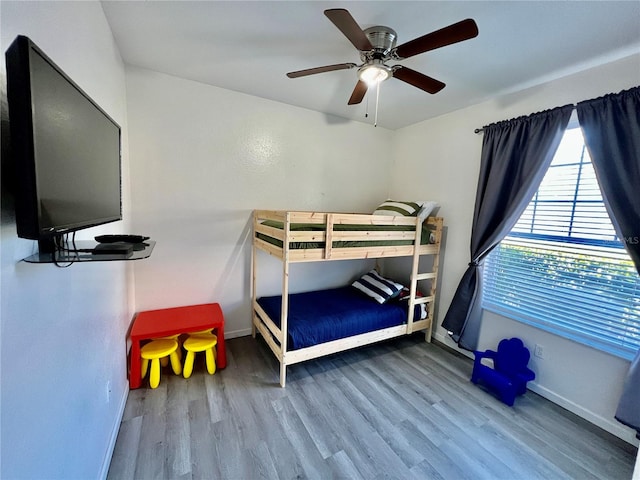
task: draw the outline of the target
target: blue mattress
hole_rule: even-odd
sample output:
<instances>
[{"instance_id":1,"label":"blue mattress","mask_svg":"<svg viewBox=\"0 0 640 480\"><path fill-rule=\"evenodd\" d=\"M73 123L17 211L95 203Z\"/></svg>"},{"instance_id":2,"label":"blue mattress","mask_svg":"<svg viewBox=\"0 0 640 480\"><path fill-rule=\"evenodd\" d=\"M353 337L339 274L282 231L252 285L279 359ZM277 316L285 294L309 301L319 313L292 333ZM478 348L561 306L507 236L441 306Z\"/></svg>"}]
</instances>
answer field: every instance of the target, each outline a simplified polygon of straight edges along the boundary
<instances>
[{"instance_id":1,"label":"blue mattress","mask_svg":"<svg viewBox=\"0 0 640 480\"><path fill-rule=\"evenodd\" d=\"M289 295L288 334L288 350L293 350L373 331L406 323L407 315L407 302L391 302L381 305L352 287L348 286L333 289L293 294ZM281 295L257 299L260 305L278 327L280 326L281 308ZM419 318L419 308L417 308L415 319Z\"/></svg>"}]
</instances>

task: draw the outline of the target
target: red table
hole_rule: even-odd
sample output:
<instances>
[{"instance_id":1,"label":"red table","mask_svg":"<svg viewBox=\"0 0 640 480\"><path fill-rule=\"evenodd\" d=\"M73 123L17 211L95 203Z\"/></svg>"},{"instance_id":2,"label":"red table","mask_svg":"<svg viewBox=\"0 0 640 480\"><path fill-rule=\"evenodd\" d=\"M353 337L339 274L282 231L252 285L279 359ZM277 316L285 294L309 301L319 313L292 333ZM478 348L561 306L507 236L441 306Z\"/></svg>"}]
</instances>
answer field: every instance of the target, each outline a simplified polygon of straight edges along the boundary
<instances>
[{"instance_id":1,"label":"red table","mask_svg":"<svg viewBox=\"0 0 640 480\"><path fill-rule=\"evenodd\" d=\"M221 369L226 367L226 353L224 337L224 318L223 313L218 303L205 304L139 312L135 318L130 333L131 344L129 382L131 390L141 387L141 373L140 342L144 340L183 333L212 329L216 329L217 340L216 353L216 366Z\"/></svg>"}]
</instances>

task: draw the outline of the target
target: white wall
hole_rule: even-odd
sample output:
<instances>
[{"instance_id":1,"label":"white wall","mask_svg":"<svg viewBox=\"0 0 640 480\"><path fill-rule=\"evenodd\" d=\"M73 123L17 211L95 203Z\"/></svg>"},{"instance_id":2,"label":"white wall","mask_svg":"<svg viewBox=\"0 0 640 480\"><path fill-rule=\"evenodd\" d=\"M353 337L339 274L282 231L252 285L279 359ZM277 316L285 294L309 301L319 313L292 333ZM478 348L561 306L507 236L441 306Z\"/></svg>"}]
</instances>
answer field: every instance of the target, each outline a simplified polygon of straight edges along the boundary
<instances>
[{"instance_id":1,"label":"white wall","mask_svg":"<svg viewBox=\"0 0 640 480\"><path fill-rule=\"evenodd\" d=\"M322 114L138 68L127 68L128 112L132 166L133 230L157 240L151 259L135 264L137 310L142 310L219 301L225 314L227 335L234 336L250 333L250 217L253 209L321 210L328 211L372 211L387 195L391 164L391 131ZM292 272L290 284L293 291L343 284L364 268L362 262L298 265ZM265 255L261 255L258 294L279 294L281 265Z\"/></svg>"},{"instance_id":2,"label":"white wall","mask_svg":"<svg viewBox=\"0 0 640 480\"><path fill-rule=\"evenodd\" d=\"M99 478L105 476L128 388L126 377L125 337L133 311L132 269L124 262L104 262L92 264L76 264L64 269L50 265L36 265L20 262L37 248L34 241L17 239L10 178L2 177L1 273L1 323L0 338L1 360L1 455L0 477L9 479L28 478ZM2 53L18 33L28 35L121 125L123 134L124 216L129 217L126 99L124 68L99 2L2 2L0 4ZM2 61L2 146L3 164L6 160L7 121L5 69ZM90 238L99 232L128 231L125 221L82 233Z\"/></svg>"},{"instance_id":3,"label":"white wall","mask_svg":"<svg viewBox=\"0 0 640 480\"><path fill-rule=\"evenodd\" d=\"M474 133L474 129L487 124L619 91L640 84L640 54L625 59L493 100L397 131L394 140L394 174L390 191L391 196L397 196L435 199L441 203L440 215L445 218L447 236L443 259L436 336L449 345L454 345L440 325L448 308L456 288L470 258L469 242L479 167L482 136ZM479 349L495 347L499 339L519 335L531 349L537 343L544 346L545 360L534 358L532 365L537 374L534 390L630 442L634 442L632 431L615 421L613 417L629 362L611 356L496 315L485 313L481 334Z\"/></svg>"}]
</instances>

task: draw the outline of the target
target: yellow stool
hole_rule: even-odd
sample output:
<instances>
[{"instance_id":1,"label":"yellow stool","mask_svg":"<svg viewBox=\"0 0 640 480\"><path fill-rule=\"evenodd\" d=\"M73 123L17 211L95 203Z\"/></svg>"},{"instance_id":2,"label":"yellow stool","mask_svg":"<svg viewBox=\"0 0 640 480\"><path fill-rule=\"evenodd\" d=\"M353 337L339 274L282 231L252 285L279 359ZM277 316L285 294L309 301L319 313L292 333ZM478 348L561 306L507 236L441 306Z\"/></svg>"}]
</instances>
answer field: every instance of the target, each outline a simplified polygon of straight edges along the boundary
<instances>
[{"instance_id":1,"label":"yellow stool","mask_svg":"<svg viewBox=\"0 0 640 480\"><path fill-rule=\"evenodd\" d=\"M192 336L213 335L213 330L215 329L209 329L205 330L192 332L189 332L189 335Z\"/></svg>"},{"instance_id":2,"label":"yellow stool","mask_svg":"<svg viewBox=\"0 0 640 480\"><path fill-rule=\"evenodd\" d=\"M182 361L182 351L180 347L180 342L179 338L182 334L176 334L170 336L153 338L153 340L162 340L167 339L176 340L178 343L178 347L176 351L178 355L179 360ZM169 363L169 357L164 357L160 359L161 365L163 367L167 367Z\"/></svg>"},{"instance_id":3,"label":"yellow stool","mask_svg":"<svg viewBox=\"0 0 640 480\"><path fill-rule=\"evenodd\" d=\"M157 339L145 344L141 349L142 364L141 369L141 378L145 378L148 368L149 360L151 360L150 376L149 381L151 388L157 388L160 380L160 359L167 356L170 358L173 371L178 376L181 372L181 364L177 353L178 343L175 339Z\"/></svg>"},{"instance_id":4,"label":"yellow stool","mask_svg":"<svg viewBox=\"0 0 640 480\"><path fill-rule=\"evenodd\" d=\"M208 333L201 333L197 334L192 334L184 341L183 346L187 352L186 358L185 359L183 372L184 378L188 378L192 375L194 361L196 353L205 351L206 364L208 373L212 375L215 373L216 369L214 349L217 343L217 338L215 335Z\"/></svg>"}]
</instances>

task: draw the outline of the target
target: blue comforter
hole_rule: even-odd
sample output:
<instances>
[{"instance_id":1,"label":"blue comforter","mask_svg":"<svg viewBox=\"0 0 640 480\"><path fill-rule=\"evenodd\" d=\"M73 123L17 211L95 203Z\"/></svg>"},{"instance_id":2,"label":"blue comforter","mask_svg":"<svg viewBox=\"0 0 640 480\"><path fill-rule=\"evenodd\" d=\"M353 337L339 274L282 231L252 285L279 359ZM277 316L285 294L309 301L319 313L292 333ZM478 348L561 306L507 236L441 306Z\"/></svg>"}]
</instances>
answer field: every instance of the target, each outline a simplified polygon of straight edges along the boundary
<instances>
[{"instance_id":1,"label":"blue comforter","mask_svg":"<svg viewBox=\"0 0 640 480\"><path fill-rule=\"evenodd\" d=\"M382 305L349 286L333 289L293 294L289 295L288 334L288 350L293 350L406 323L407 315L407 302L390 302ZM276 325L280 326L281 308L281 295L259 298L258 302ZM419 309L417 309L415 319L419 318Z\"/></svg>"}]
</instances>

